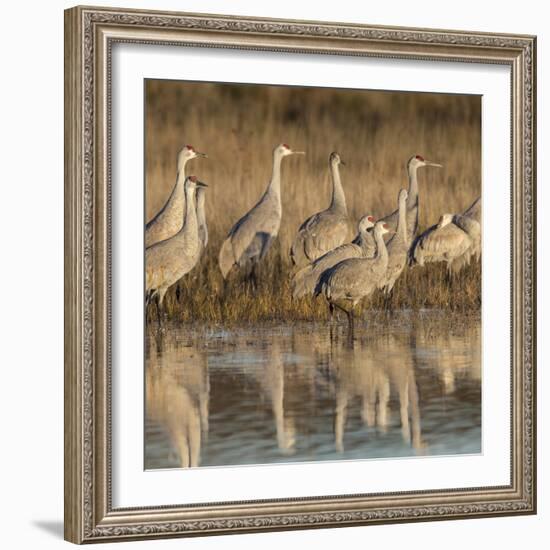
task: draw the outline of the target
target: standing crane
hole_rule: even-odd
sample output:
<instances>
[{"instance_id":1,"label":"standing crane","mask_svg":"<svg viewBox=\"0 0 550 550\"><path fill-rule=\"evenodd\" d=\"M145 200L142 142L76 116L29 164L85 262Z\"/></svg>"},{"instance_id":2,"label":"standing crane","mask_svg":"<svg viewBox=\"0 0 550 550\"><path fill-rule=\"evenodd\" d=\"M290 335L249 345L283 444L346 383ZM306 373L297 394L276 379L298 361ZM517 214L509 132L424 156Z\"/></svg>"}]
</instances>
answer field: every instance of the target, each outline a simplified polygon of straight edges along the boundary
<instances>
[{"instance_id":1,"label":"standing crane","mask_svg":"<svg viewBox=\"0 0 550 550\"><path fill-rule=\"evenodd\" d=\"M358 233L353 242L344 244L331 250L313 262L304 267L293 276L291 284L294 299L299 298L307 294L313 294L322 279L323 274L338 263L346 259L354 257L373 257L376 251L376 247L372 233L368 231L374 226L374 218L369 215L365 215L360 220L358 224Z\"/></svg>"},{"instance_id":2,"label":"standing crane","mask_svg":"<svg viewBox=\"0 0 550 550\"><path fill-rule=\"evenodd\" d=\"M196 192L196 206L198 229L198 234L203 250L206 248L208 241L208 230L205 213L205 196L206 192L205 188L198 186Z\"/></svg>"},{"instance_id":3,"label":"standing crane","mask_svg":"<svg viewBox=\"0 0 550 550\"><path fill-rule=\"evenodd\" d=\"M383 283L383 288L386 295L390 294L396 281L401 274L407 263L410 245L410 241L407 229L407 205L408 193L406 189L401 189L398 196L398 212L399 214L396 233L389 241L387 245L388 259L388 264L386 274Z\"/></svg>"},{"instance_id":4,"label":"standing crane","mask_svg":"<svg viewBox=\"0 0 550 550\"><path fill-rule=\"evenodd\" d=\"M413 264L418 264L422 266L426 263L433 262L447 262L447 273L455 272L456 273L469 258L472 253L472 245L473 241L466 231L454 223L454 214L447 213L442 215L438 223L428 229L417 238L410 252L410 262ZM467 260L463 256L468 255Z\"/></svg>"},{"instance_id":5,"label":"standing crane","mask_svg":"<svg viewBox=\"0 0 550 550\"><path fill-rule=\"evenodd\" d=\"M446 261L447 265L447 272L457 274L463 267L468 266L473 255L479 260L481 253L481 226L482 208L481 197L479 197L461 214L446 214L441 217L439 223L425 231L414 243L409 254L411 264L417 263L422 265L426 262Z\"/></svg>"},{"instance_id":6,"label":"standing crane","mask_svg":"<svg viewBox=\"0 0 550 550\"><path fill-rule=\"evenodd\" d=\"M317 259L327 252L344 243L348 237L350 227L345 196L340 177L339 166L344 164L337 152L331 152L329 159L329 164L332 181L332 198L329 207L325 210L314 214L302 223L291 247L290 256L294 265L301 267Z\"/></svg>"},{"instance_id":7,"label":"standing crane","mask_svg":"<svg viewBox=\"0 0 550 550\"><path fill-rule=\"evenodd\" d=\"M185 219L182 227L178 233L172 237L156 244L146 249L145 263L146 273L146 291L149 295L148 302L158 292L159 308L161 308L166 291L182 277L193 269L199 260L201 249L201 243L199 239L195 200L195 196L197 187L207 187L207 185L197 180L196 176L188 176L185 181Z\"/></svg>"},{"instance_id":8,"label":"standing crane","mask_svg":"<svg viewBox=\"0 0 550 550\"><path fill-rule=\"evenodd\" d=\"M225 280L234 266L242 268L248 264L252 263L252 274L255 281L257 263L264 258L273 241L278 235L282 215L281 192L281 162L284 157L296 154L306 154L302 151L294 151L286 144L280 144L273 150L273 165L271 179L266 190L258 202L251 210L235 223L222 245L219 254L219 264L222 275Z\"/></svg>"},{"instance_id":9,"label":"standing crane","mask_svg":"<svg viewBox=\"0 0 550 550\"><path fill-rule=\"evenodd\" d=\"M196 151L192 145L186 145L179 151L177 162L177 173L176 182L170 195L167 201L159 212L146 224L145 237L145 244L146 248L151 246L156 243L172 237L181 229L183 222L185 206L185 193L184 189L185 175L185 170L187 162L195 158L207 158L207 154Z\"/></svg>"},{"instance_id":10,"label":"standing crane","mask_svg":"<svg viewBox=\"0 0 550 550\"><path fill-rule=\"evenodd\" d=\"M335 307L345 312L348 319L350 339L353 335L354 325L354 317L353 312L355 307L362 299L371 294L375 289L380 287L387 271L388 255L383 235L389 232L389 226L385 223L380 221L375 224L374 234L377 250L374 258L350 258L339 263L328 271L326 278L317 293L323 292L329 305L329 309L332 317Z\"/></svg>"},{"instance_id":11,"label":"standing crane","mask_svg":"<svg viewBox=\"0 0 550 550\"><path fill-rule=\"evenodd\" d=\"M417 171L419 167L429 166L442 167L442 165L425 159L421 155L417 155L410 158L407 164L407 168L409 183L407 203L407 233L411 239L416 234L418 227L419 204ZM392 231L396 231L399 214L398 209L380 220L386 222Z\"/></svg>"}]
</instances>

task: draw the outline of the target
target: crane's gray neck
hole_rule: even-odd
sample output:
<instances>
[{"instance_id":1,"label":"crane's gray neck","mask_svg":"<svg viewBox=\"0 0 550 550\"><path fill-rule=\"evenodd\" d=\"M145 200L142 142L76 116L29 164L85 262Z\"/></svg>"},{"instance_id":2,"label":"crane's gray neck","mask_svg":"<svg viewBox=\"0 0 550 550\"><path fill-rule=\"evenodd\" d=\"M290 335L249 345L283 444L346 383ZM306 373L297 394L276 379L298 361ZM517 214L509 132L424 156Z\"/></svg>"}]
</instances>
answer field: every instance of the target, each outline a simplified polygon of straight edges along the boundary
<instances>
[{"instance_id":1,"label":"crane's gray neck","mask_svg":"<svg viewBox=\"0 0 550 550\"><path fill-rule=\"evenodd\" d=\"M197 220L200 226L205 224L205 193L203 189L197 189L196 194L196 203Z\"/></svg>"},{"instance_id":2,"label":"crane's gray neck","mask_svg":"<svg viewBox=\"0 0 550 550\"><path fill-rule=\"evenodd\" d=\"M271 179L266 192L266 195L273 196L279 200L280 200L280 194L281 172L281 166L282 156L274 152L273 161L273 165Z\"/></svg>"},{"instance_id":3,"label":"crane's gray neck","mask_svg":"<svg viewBox=\"0 0 550 550\"><path fill-rule=\"evenodd\" d=\"M205 191L203 188L199 188L196 193L197 208L196 206L198 228L199 232L199 236L203 241L205 245L208 238L207 233L207 229L205 213Z\"/></svg>"},{"instance_id":4,"label":"crane's gray neck","mask_svg":"<svg viewBox=\"0 0 550 550\"><path fill-rule=\"evenodd\" d=\"M400 199L398 207L398 223L396 233L405 243L408 241L407 228L407 217L406 219L407 202Z\"/></svg>"},{"instance_id":5,"label":"crane's gray neck","mask_svg":"<svg viewBox=\"0 0 550 550\"><path fill-rule=\"evenodd\" d=\"M178 170L175 184L169 199L169 203L173 198L177 201L183 201L185 192L184 185L186 176L185 175L185 166Z\"/></svg>"},{"instance_id":6,"label":"crane's gray neck","mask_svg":"<svg viewBox=\"0 0 550 550\"><path fill-rule=\"evenodd\" d=\"M384 240L382 233L375 232L374 238L376 245L376 259L379 261L387 261L388 257L387 249Z\"/></svg>"},{"instance_id":7,"label":"crane's gray neck","mask_svg":"<svg viewBox=\"0 0 550 550\"><path fill-rule=\"evenodd\" d=\"M338 163L331 163L332 195L330 209L340 210L347 213L347 208L346 201L341 181Z\"/></svg>"},{"instance_id":8,"label":"crane's gray neck","mask_svg":"<svg viewBox=\"0 0 550 550\"><path fill-rule=\"evenodd\" d=\"M194 235L198 235L197 215L196 211L195 194L195 189L188 187L185 190L186 199L185 218L182 230L189 234Z\"/></svg>"},{"instance_id":9,"label":"crane's gray neck","mask_svg":"<svg viewBox=\"0 0 550 550\"><path fill-rule=\"evenodd\" d=\"M183 175L183 179L185 179L186 171L186 165L189 160L190 160L188 156L183 156L182 154L182 159L178 158L178 167L177 165L178 174L182 174Z\"/></svg>"},{"instance_id":10,"label":"crane's gray neck","mask_svg":"<svg viewBox=\"0 0 550 550\"><path fill-rule=\"evenodd\" d=\"M409 165L408 168L409 185L408 192L407 205L407 209L412 208L418 204L418 188L417 171L418 167L413 165Z\"/></svg>"}]
</instances>

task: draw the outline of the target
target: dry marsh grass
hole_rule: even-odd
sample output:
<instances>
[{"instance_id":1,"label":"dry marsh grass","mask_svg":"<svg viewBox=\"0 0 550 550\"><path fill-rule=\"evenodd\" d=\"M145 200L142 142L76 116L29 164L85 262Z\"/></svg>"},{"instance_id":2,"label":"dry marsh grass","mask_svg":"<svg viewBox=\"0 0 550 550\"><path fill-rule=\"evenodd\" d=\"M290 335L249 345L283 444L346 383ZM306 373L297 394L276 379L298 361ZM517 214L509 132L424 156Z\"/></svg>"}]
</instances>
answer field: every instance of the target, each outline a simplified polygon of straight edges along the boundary
<instances>
[{"instance_id":1,"label":"dry marsh grass","mask_svg":"<svg viewBox=\"0 0 550 550\"><path fill-rule=\"evenodd\" d=\"M298 227L309 215L325 208L330 200L329 153L337 150L346 164L340 171L352 220L369 213L379 218L395 209L399 189L408 185L405 164L414 153L444 165L443 169L426 167L419 170L420 206L420 230L436 222L443 212L461 212L481 194L481 97L435 94L245 85L235 85L148 80L146 86L146 219L150 219L164 204L174 184L177 152L186 142L209 154L209 160L192 160L187 169L209 185L205 210L211 239L199 266L170 290L165 301L168 314L173 320L230 323L250 321L324 319L328 314L321 298L292 301L290 290L291 267L287 252ZM224 286L217 264L218 249L233 224L258 201L271 176L271 150L281 141L307 153L305 157L291 157L283 161L282 178L283 217L279 237L262 266L259 287L254 290L237 278ZM398 281L389 304L377 293L364 306L371 308L447 308L460 311L479 310L481 299L481 266L477 263L464 270L456 280L448 282L443 264L407 270ZM156 318L156 308L149 308L149 319Z\"/></svg>"}]
</instances>

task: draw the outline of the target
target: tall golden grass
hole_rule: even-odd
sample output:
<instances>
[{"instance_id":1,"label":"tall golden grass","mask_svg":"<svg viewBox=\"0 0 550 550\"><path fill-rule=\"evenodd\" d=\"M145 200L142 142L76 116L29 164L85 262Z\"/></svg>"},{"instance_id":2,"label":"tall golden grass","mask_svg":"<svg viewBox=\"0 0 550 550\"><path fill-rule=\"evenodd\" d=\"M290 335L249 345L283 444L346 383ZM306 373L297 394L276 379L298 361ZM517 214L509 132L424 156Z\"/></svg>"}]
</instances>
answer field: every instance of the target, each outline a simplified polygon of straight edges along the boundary
<instances>
[{"instance_id":1,"label":"tall golden grass","mask_svg":"<svg viewBox=\"0 0 550 550\"><path fill-rule=\"evenodd\" d=\"M208 184L206 212L211 240L199 266L168 293L166 301L169 316L184 321L240 322L273 319L320 319L326 315L324 304L307 299L292 302L289 285L291 271L288 250L299 225L311 214L325 208L330 201L329 153L336 150L347 164L340 170L351 217L356 220L367 212L379 218L395 209L399 189L408 185L405 164L414 153L444 165L443 169L426 167L419 170L421 230L436 222L442 213L464 211L481 193L481 99L477 96L271 86L237 85L150 80L146 84L146 215L147 221L163 206L175 182L177 153L185 143L209 154L209 160L192 160L187 169ZM282 180L283 217L279 237L263 265L259 287L255 291L238 280L224 287L217 265L218 248L234 223L258 201L270 178L272 150L281 141L308 154L304 157L291 157L283 161ZM479 308L481 298L480 265L469 266L452 284L446 279L444 266L435 265L406 271L397 283L390 305L377 295L369 301L370 307L446 307L456 309Z\"/></svg>"}]
</instances>

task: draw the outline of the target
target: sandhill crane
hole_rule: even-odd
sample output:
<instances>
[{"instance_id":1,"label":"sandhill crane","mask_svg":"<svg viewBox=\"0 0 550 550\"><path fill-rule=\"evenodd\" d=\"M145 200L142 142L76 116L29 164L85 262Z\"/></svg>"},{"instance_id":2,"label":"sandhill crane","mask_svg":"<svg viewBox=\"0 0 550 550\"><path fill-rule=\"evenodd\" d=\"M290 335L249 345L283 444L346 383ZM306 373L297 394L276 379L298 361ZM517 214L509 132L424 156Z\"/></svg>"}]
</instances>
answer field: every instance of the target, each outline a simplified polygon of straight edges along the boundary
<instances>
[{"instance_id":1,"label":"sandhill crane","mask_svg":"<svg viewBox=\"0 0 550 550\"><path fill-rule=\"evenodd\" d=\"M177 173L176 182L170 195L167 201L159 212L146 224L145 239L145 246L148 247L156 243L169 238L176 234L182 228L185 206L185 193L184 189L185 175L185 169L187 162L195 158L207 158L207 154L196 151L192 145L185 145L178 154L177 165Z\"/></svg>"},{"instance_id":2,"label":"sandhill crane","mask_svg":"<svg viewBox=\"0 0 550 550\"><path fill-rule=\"evenodd\" d=\"M199 240L195 200L195 192L197 187L207 187L204 183L198 181L196 176L188 176L185 181L185 220L181 229L177 234L146 249L146 290L149 294L149 301L157 292L159 297L159 307L161 307L166 291L182 277L193 269L199 260L201 249L201 244Z\"/></svg>"},{"instance_id":3,"label":"sandhill crane","mask_svg":"<svg viewBox=\"0 0 550 550\"><path fill-rule=\"evenodd\" d=\"M340 178L339 165L344 165L338 153L332 152L329 158L329 163L332 182L332 198L329 207L325 210L314 214L302 223L292 245L290 253L291 259L294 265L301 267L317 259L327 252L344 243L348 237L349 231L349 221L345 196Z\"/></svg>"},{"instance_id":4,"label":"sandhill crane","mask_svg":"<svg viewBox=\"0 0 550 550\"><path fill-rule=\"evenodd\" d=\"M219 257L219 264L224 280L235 265L240 268L251 262L254 276L257 262L265 256L273 240L278 234L280 226L282 213L281 196L281 162L284 157L295 154L306 154L301 151L293 151L287 144L280 144L273 150L273 165L271 179L263 195L255 206L232 227L220 250Z\"/></svg>"},{"instance_id":5,"label":"sandhill crane","mask_svg":"<svg viewBox=\"0 0 550 550\"><path fill-rule=\"evenodd\" d=\"M428 229L417 238L411 250L410 257L411 263L416 263L422 266L426 263L431 262L446 262L448 272L456 271L457 267L456 261L458 258L460 267L463 261L462 257L466 254L471 254L472 238L462 229L453 222L454 214L447 213L442 215L438 223Z\"/></svg>"},{"instance_id":6,"label":"sandhill crane","mask_svg":"<svg viewBox=\"0 0 550 550\"><path fill-rule=\"evenodd\" d=\"M442 165L425 159L421 155L417 155L410 158L407 164L407 168L409 183L407 205L407 233L411 239L415 235L418 228L418 204L419 206L417 171L419 167L428 166L442 167ZM396 231L399 214L398 209L380 220L386 222L392 231Z\"/></svg>"},{"instance_id":7,"label":"sandhill crane","mask_svg":"<svg viewBox=\"0 0 550 550\"><path fill-rule=\"evenodd\" d=\"M203 249L205 249L207 245L208 241L208 231L205 213L205 187L198 187L196 191L196 207L199 239L201 243Z\"/></svg>"},{"instance_id":8,"label":"sandhill crane","mask_svg":"<svg viewBox=\"0 0 550 550\"><path fill-rule=\"evenodd\" d=\"M379 288L386 273L388 262L388 255L383 235L389 232L389 226L385 223L380 221L375 224L374 235L377 249L376 254L373 258L350 258L339 263L328 271L327 276L317 293L323 292L329 304L331 318L335 307L345 312L348 318L349 328L349 336L353 336L354 322L353 311L358 302L370 294L377 288Z\"/></svg>"},{"instance_id":9,"label":"sandhill crane","mask_svg":"<svg viewBox=\"0 0 550 550\"><path fill-rule=\"evenodd\" d=\"M384 292L388 295L391 291L396 281L401 274L407 263L410 244L410 240L407 229L407 222L406 213L408 193L406 189L401 189L398 196L398 211L399 215L396 233L389 241L387 245L388 259L388 265L385 277L383 281L383 286Z\"/></svg>"},{"instance_id":10,"label":"sandhill crane","mask_svg":"<svg viewBox=\"0 0 550 550\"><path fill-rule=\"evenodd\" d=\"M308 294L313 294L324 273L338 263L346 259L354 257L370 257L374 256L376 249L373 236L368 230L374 226L374 217L367 215L361 218L358 224L358 234L353 242L344 244L331 250L310 264L298 271L292 278L292 286L293 298L298 298Z\"/></svg>"}]
</instances>

